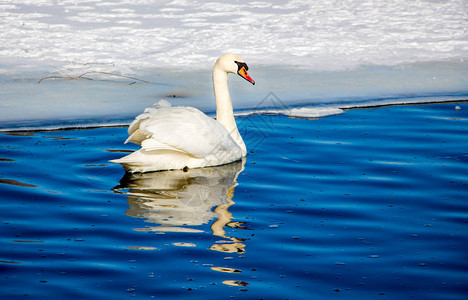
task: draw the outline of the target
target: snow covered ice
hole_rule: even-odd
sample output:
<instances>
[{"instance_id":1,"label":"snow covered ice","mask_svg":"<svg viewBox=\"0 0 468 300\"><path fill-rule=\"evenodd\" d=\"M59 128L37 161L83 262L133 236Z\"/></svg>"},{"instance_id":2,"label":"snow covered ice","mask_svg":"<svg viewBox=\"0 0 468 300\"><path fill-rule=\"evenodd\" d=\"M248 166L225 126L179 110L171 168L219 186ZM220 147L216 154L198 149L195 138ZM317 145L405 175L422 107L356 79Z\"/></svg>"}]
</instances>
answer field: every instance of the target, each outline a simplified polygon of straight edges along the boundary
<instances>
[{"instance_id":1,"label":"snow covered ice","mask_svg":"<svg viewBox=\"0 0 468 300\"><path fill-rule=\"evenodd\" d=\"M0 54L3 58L26 58L38 62L52 63L59 66L97 62L114 64L122 68L187 67L207 67L223 52L234 52L243 54L256 64L296 66L315 69L348 68L364 64L393 65L400 63L465 58L468 46L466 29L467 1L358 1L311 1L307 0L287 1L239 1L229 4L219 1L147 1L78 1L32 0L14 1L3 0L0 5L0 23L2 43Z\"/></svg>"},{"instance_id":2,"label":"snow covered ice","mask_svg":"<svg viewBox=\"0 0 468 300\"><path fill-rule=\"evenodd\" d=\"M464 0L428 1L307 1L303 0L237 1L227 4L221 1L167 1L145 0L136 1L76 0L25 0L21 1L3 0L0 4L0 62L1 106L0 119L11 124L19 120L93 118L112 115L124 119L139 112L168 93L191 94L177 103L195 105L207 111L214 108L209 71L220 54L228 52L238 53L245 58L258 85L254 89L231 80L236 107L252 108L272 90L288 105L327 104L368 100L435 95L443 99L467 96L468 67L467 4ZM49 76L76 76L89 71L114 73L166 84L146 86L140 82L129 88L128 82L112 83L59 80L36 83L41 78ZM116 79L94 73L92 78ZM49 108L41 109L37 101ZM92 110L88 103L95 103Z\"/></svg>"}]
</instances>

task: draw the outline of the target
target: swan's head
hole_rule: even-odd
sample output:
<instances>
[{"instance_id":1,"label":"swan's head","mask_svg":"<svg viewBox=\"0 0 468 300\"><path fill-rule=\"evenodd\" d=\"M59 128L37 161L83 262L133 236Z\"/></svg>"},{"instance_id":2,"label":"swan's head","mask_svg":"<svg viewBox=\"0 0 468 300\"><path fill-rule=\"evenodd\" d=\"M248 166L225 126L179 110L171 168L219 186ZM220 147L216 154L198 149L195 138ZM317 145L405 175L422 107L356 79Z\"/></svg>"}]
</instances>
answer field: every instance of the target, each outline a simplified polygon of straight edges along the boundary
<instances>
[{"instance_id":1,"label":"swan's head","mask_svg":"<svg viewBox=\"0 0 468 300\"><path fill-rule=\"evenodd\" d=\"M240 56L233 54L223 54L217 61L214 68L218 68L228 73L233 73L237 74L251 83L255 85L255 81L251 78L247 72L249 68L245 62Z\"/></svg>"}]
</instances>

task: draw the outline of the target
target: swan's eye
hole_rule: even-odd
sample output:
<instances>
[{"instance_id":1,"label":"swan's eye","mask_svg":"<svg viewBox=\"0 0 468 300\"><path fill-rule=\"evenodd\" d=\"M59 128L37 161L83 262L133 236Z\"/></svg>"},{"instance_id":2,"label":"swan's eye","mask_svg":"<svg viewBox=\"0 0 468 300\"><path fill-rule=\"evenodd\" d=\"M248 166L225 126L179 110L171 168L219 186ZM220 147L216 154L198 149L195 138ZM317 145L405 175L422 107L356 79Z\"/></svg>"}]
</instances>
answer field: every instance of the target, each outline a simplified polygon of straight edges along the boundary
<instances>
[{"instance_id":1,"label":"swan's eye","mask_svg":"<svg viewBox=\"0 0 468 300\"><path fill-rule=\"evenodd\" d=\"M239 71L244 67L247 72L249 68L248 67L246 63L244 62L234 61L238 66L238 71Z\"/></svg>"}]
</instances>

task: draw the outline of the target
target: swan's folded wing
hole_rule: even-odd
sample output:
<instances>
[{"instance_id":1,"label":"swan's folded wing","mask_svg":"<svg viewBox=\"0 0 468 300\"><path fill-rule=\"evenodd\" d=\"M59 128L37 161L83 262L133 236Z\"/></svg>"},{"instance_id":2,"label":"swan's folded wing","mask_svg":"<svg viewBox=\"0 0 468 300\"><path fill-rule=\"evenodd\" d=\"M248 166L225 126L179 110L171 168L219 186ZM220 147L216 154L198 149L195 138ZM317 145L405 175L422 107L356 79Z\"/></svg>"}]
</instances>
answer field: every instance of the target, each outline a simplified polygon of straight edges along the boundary
<instances>
[{"instance_id":1,"label":"swan's folded wing","mask_svg":"<svg viewBox=\"0 0 468 300\"><path fill-rule=\"evenodd\" d=\"M150 138L145 140L141 143L142 150L149 151L164 150L175 151L185 153L183 150L178 149L174 147L160 142L154 139Z\"/></svg>"},{"instance_id":2,"label":"swan's folded wing","mask_svg":"<svg viewBox=\"0 0 468 300\"><path fill-rule=\"evenodd\" d=\"M128 131L129 136L130 136L138 130L141 124L141 121L149 118L150 116L150 112L149 114L148 109L146 109L145 112L137 116L132 122L129 126Z\"/></svg>"},{"instance_id":3,"label":"swan's folded wing","mask_svg":"<svg viewBox=\"0 0 468 300\"><path fill-rule=\"evenodd\" d=\"M129 136L132 136L135 132L139 130L142 121L157 115L164 114L166 111L171 110L171 105L168 101L161 99L159 102L155 103L153 108L146 108L144 112L136 117L129 126L128 131ZM132 141L132 143L134 139L129 138L128 141Z\"/></svg>"},{"instance_id":4,"label":"swan's folded wing","mask_svg":"<svg viewBox=\"0 0 468 300\"><path fill-rule=\"evenodd\" d=\"M130 135L125 142L125 144L131 142L137 144L137 145L141 145L143 141L147 139L146 135L142 134L139 129L140 128L136 128Z\"/></svg>"},{"instance_id":5,"label":"swan's folded wing","mask_svg":"<svg viewBox=\"0 0 468 300\"><path fill-rule=\"evenodd\" d=\"M197 109L189 107L174 107L174 108L158 110L149 117L139 120L139 137L145 136L147 138L142 142L142 146L147 145L148 149L164 148L186 153L194 157L201 158L205 157L209 155L214 155L218 152L233 151L239 148L225 128L217 121L207 116Z\"/></svg>"}]
</instances>

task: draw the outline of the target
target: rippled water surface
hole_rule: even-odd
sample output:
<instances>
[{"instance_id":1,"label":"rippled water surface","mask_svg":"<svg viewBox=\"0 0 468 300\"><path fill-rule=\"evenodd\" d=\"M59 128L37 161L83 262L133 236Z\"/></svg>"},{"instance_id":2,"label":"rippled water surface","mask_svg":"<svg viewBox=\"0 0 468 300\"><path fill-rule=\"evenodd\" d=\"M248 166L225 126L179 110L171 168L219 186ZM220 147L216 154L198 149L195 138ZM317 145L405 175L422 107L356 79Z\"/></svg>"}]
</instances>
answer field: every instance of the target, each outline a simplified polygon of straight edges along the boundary
<instances>
[{"instance_id":1,"label":"rippled water surface","mask_svg":"<svg viewBox=\"0 0 468 300\"><path fill-rule=\"evenodd\" d=\"M328 299L332 297L346 299L464 299L468 283L467 245L468 241L468 106L465 102L433 105L384 107L378 109L350 110L341 115L312 120L263 115L237 119L250 153L245 161L215 168L126 175L121 167L107 162L137 148L122 144L126 137L126 128L113 128L10 134L0 136L0 275L0 294L8 299L23 297L77 299L129 297L171 299L175 296L193 299L227 299L231 297L247 299Z\"/></svg>"}]
</instances>

